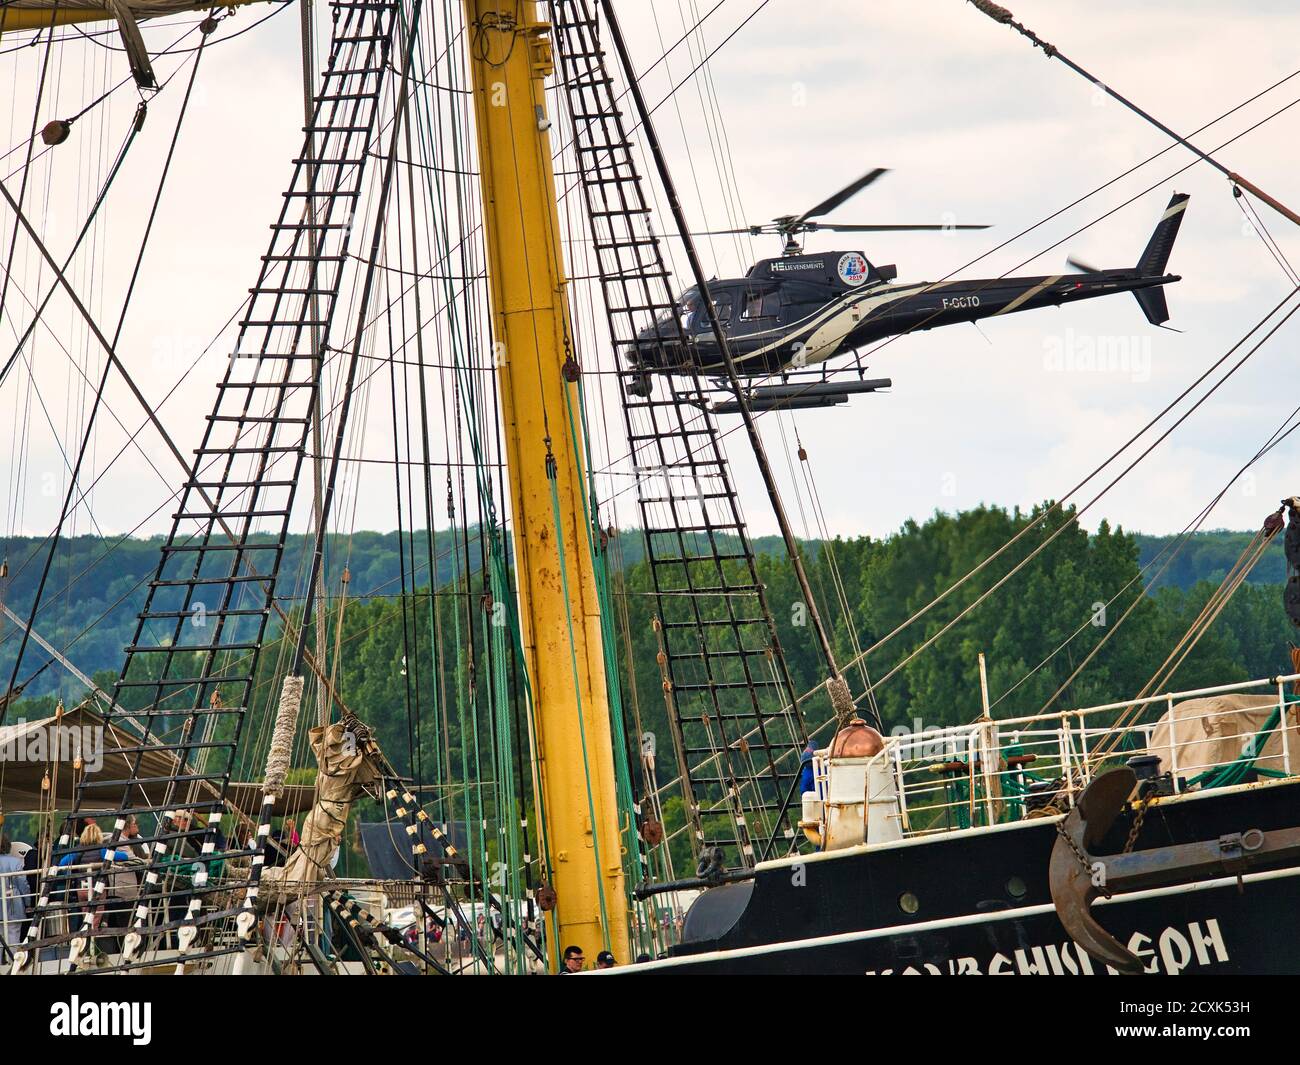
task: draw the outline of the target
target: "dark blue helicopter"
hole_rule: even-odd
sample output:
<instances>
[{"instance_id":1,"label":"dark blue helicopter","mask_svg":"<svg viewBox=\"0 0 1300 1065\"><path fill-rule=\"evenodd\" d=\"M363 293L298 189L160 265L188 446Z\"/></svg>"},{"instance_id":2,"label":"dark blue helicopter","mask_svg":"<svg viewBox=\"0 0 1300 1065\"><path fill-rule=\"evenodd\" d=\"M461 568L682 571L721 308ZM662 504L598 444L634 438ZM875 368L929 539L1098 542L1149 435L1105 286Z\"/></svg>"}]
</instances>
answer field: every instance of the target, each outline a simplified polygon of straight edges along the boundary
<instances>
[{"instance_id":1,"label":"dark blue helicopter","mask_svg":"<svg viewBox=\"0 0 1300 1065\"><path fill-rule=\"evenodd\" d=\"M799 234L824 230L839 232L929 231L988 228L974 225L859 225L811 221L843 203L887 171L877 168L802 215L781 217L766 225L720 233L777 233L786 239L783 256L757 262L743 278L711 281L707 286L737 370L742 377L786 376L888 336L1132 291L1148 321L1159 326L1170 318L1162 287L1181 278L1164 272L1189 196L1174 194L1135 267L1099 270L1070 259L1074 273L894 285L896 267L874 265L857 249L805 254L797 240ZM725 368L697 287L679 297L676 321L668 314L640 332L628 355L635 366L646 372L635 377L630 388L639 394L649 394L651 373L692 371L721 375ZM777 386L776 391L798 387L806 393L809 386Z\"/></svg>"}]
</instances>

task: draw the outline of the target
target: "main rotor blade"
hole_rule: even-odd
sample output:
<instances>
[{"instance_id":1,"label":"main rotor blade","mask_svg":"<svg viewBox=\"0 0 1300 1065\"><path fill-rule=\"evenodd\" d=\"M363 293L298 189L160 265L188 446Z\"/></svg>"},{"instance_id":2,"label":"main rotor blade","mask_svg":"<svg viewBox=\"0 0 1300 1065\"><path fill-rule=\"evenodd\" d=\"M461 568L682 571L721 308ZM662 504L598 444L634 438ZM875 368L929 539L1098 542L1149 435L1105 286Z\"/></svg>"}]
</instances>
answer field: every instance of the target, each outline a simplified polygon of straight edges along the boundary
<instances>
[{"instance_id":1,"label":"main rotor blade","mask_svg":"<svg viewBox=\"0 0 1300 1065\"><path fill-rule=\"evenodd\" d=\"M983 230L991 227L987 225L964 224L960 225L934 224L885 224L867 225L832 223L810 223L808 228L814 231L859 232L922 231L971 230Z\"/></svg>"},{"instance_id":2,"label":"main rotor blade","mask_svg":"<svg viewBox=\"0 0 1300 1065\"><path fill-rule=\"evenodd\" d=\"M825 214L842 204L889 171L887 168L875 168L860 178L848 185L819 204L798 216L794 221L801 222L810 218Z\"/></svg>"}]
</instances>

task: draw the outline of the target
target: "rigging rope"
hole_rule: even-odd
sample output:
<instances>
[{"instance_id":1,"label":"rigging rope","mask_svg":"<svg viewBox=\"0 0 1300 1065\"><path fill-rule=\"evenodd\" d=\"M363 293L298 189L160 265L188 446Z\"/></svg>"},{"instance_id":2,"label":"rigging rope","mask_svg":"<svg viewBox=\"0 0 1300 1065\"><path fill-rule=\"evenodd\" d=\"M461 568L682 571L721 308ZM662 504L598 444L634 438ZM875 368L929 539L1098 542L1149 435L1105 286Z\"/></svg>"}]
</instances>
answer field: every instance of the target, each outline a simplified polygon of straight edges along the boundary
<instances>
[{"instance_id":1,"label":"rigging rope","mask_svg":"<svg viewBox=\"0 0 1300 1065\"><path fill-rule=\"evenodd\" d=\"M1007 582L1072 525L1106 493L1128 474L1226 382L1238 369L1300 309L1298 302L1253 347L1143 451L1084 506L1072 511L1068 518L1007 573L914 650L872 686L877 688L885 683ZM913 617L862 653L864 657L871 654L919 615L914 613ZM1272 310L1214 365L1218 366L1272 315ZM1284 298L1283 303L1287 302L1300 290L1299 286ZM939 602L937 597L922 612ZM986 564L982 562L968 577ZM1000 553L1000 548L987 562ZM1033 527L1036 521L1021 532ZM1022 534L1017 533L1012 542ZM1059 509L1059 503L1052 506Z\"/></svg>"},{"instance_id":2,"label":"rigging rope","mask_svg":"<svg viewBox=\"0 0 1300 1065\"><path fill-rule=\"evenodd\" d=\"M37 583L28 617L28 626L20 640L8 684L10 690L16 681L27 645L30 627L34 622L72 503L83 462L92 439L96 416L103 399L105 387L115 362L113 354L120 339L134 289L153 228L184 120L187 113L203 52L201 45L195 56L186 90L164 163L113 336L107 347L103 369L57 524L53 534L43 570ZM215 27L215 20L203 36L204 42ZM10 204L21 217L21 189L19 205ZM0 708L0 723L4 718L4 708ZM3 296L0 292L0 307L3 303Z\"/></svg>"}]
</instances>

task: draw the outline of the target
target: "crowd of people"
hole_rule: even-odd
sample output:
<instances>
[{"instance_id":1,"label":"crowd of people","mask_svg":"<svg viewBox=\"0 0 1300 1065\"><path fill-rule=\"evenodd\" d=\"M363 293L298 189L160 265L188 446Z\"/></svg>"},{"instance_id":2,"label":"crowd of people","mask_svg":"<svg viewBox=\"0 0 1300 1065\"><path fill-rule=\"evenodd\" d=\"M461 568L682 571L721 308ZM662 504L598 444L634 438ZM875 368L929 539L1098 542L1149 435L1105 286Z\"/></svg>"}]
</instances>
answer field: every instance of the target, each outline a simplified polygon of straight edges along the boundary
<instances>
[{"instance_id":1,"label":"crowd of people","mask_svg":"<svg viewBox=\"0 0 1300 1065\"><path fill-rule=\"evenodd\" d=\"M58 858L59 874L50 890L51 901L71 920L88 918L100 952L116 954L142 893L144 868L149 858L148 845L142 841L138 819L129 814L115 846L110 850L107 836L94 817L83 817L76 823L75 844ZM26 935L41 854L49 854L49 839L44 837L34 845L0 834L0 939L7 952L18 946ZM196 829L194 816L186 809L173 814L167 857L158 863L164 866L166 921L174 926L185 917L196 888L202 887L221 862L202 858L202 828ZM289 816L262 846L266 865L282 864L300 841L295 820ZM438 943L446 934L468 941L471 933L469 925L451 927L451 922L428 919L425 930L429 940ZM502 937L501 913L478 914L476 933L487 944ZM564 948L559 975L581 973L586 967L586 956L581 946L571 945ZM617 960L609 950L600 950L595 959L595 970L616 968ZM92 900L93 875L106 871L106 890L98 901ZM213 841L217 854L228 849L224 837ZM256 849L256 833L249 833L246 849ZM407 931L418 938L417 924ZM647 954L636 959L637 963L651 960Z\"/></svg>"},{"instance_id":2,"label":"crowd of people","mask_svg":"<svg viewBox=\"0 0 1300 1065\"><path fill-rule=\"evenodd\" d=\"M141 897L149 848L142 840L138 818L129 814L113 849L108 848L108 837L94 817L82 817L66 826L68 835L75 841L57 860L58 873L50 887L51 909L66 921L88 921L99 951L111 954L120 951L121 938ZM206 830L189 810L181 809L174 812L167 835L168 853L155 864L163 866L162 881L166 923L176 925L186 916L195 892L222 868L220 859L204 858L202 841ZM28 932L41 857L52 858L49 837L45 833L36 844L13 840L0 833L0 938L5 954L20 944ZM266 865L282 865L300 840L295 819L287 816L261 847ZM93 878L101 872L106 873L106 888L100 899L92 904ZM228 851L227 842L219 827L213 825L213 850L218 854ZM256 831L248 832L246 849L258 849Z\"/></svg>"}]
</instances>

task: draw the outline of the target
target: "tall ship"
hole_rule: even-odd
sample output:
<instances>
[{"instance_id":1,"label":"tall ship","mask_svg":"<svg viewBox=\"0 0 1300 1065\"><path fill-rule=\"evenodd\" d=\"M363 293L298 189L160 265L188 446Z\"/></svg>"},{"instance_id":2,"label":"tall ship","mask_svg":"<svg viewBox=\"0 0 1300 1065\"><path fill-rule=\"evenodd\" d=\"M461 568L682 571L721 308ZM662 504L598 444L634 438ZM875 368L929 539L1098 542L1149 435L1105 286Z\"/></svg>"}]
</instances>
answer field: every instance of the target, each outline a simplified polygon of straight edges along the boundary
<instances>
[{"instance_id":1,"label":"tall ship","mask_svg":"<svg viewBox=\"0 0 1300 1065\"><path fill-rule=\"evenodd\" d=\"M1300 310L1300 283L1268 226L1300 223L1286 201L1223 164L1206 128L1185 135L1111 88L997 4L977 0L952 17L988 17L1097 93L1166 138L1134 214L1147 212L1123 266L995 275L986 253L939 280L911 280L862 250L871 233L983 230L962 220L848 223L830 217L887 174L877 167L806 209L762 223L693 230L661 132L690 89L721 159L726 137L709 63L729 42L694 5L652 66L633 59L632 5L605 0L240 0L213 9L183 0L90 4L13 0L0 7L0 55L13 66L13 120L1 170L0 397L12 412L10 494L37 485L53 523L24 538L25 509L9 505L0 590L0 827L13 848L0 856L0 968L9 976L135 973L315 975L672 974L1264 974L1300 972L1300 762L1300 483L1260 486L1259 524L1203 601L1165 627L1144 626L1155 587L1234 486L1300 426L1300 409L1246 444L1240 469L1141 567L1122 533L1079 526L1117 484L1147 476L1146 460ZM803 442L785 439L797 416L836 418L891 386L867 361L914 334L1107 298L1166 328L1190 199L1175 183L1191 165L1220 172L1290 291L1136 432L1103 441L1091 474L972 547L958 526L905 602L877 575L870 626L855 618ZM139 310L168 288L154 259L161 232L181 227L175 204L216 215L249 167L281 167L286 181L244 299L213 336L142 358ZM204 74L245 31L301 46L301 138L277 155L241 154L196 195L182 149L218 107ZM1203 639L1280 553L1286 584L1251 614L1277 651L1264 676L1182 683ZM955 634L970 687L936 707L893 694ZM991 676L977 621L998 610L1048 648ZM738 277L708 277L700 240L779 240ZM118 669L90 674L77 664L126 602L134 618ZM384 574L354 571L373 525L395 526ZM1121 652L1150 665L1140 686L1116 690L1108 670ZM59 56L74 46L103 52L74 79ZM56 472L35 477L36 443L48 429ZM174 272L202 292L204 246ZM1096 589L1077 572L1083 555L1098 556ZM147 573L130 576L127 552L148 550ZM661 99L647 91L662 64L671 88ZM1069 626L1038 620L1066 601ZM758 543L745 513L778 533Z\"/></svg>"}]
</instances>

